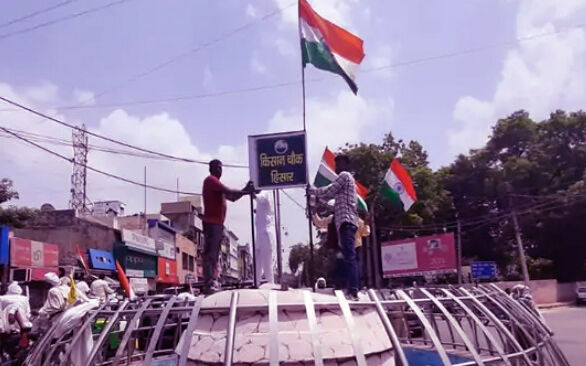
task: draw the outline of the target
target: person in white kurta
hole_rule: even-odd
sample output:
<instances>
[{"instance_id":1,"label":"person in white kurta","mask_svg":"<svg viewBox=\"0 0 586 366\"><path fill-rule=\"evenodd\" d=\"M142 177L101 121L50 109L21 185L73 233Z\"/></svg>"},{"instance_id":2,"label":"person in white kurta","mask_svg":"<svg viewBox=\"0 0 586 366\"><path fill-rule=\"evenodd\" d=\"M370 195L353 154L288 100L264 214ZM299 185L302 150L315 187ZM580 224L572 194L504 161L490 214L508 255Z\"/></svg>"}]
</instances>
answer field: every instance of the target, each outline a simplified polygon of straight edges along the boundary
<instances>
[{"instance_id":1,"label":"person in white kurta","mask_svg":"<svg viewBox=\"0 0 586 366\"><path fill-rule=\"evenodd\" d=\"M271 203L266 193L262 193L256 196L257 201L255 222L256 238L255 246L256 268L257 283L260 283L263 275L268 283L274 283L273 262L273 248L276 242L275 235L275 229L273 211L271 207Z\"/></svg>"}]
</instances>

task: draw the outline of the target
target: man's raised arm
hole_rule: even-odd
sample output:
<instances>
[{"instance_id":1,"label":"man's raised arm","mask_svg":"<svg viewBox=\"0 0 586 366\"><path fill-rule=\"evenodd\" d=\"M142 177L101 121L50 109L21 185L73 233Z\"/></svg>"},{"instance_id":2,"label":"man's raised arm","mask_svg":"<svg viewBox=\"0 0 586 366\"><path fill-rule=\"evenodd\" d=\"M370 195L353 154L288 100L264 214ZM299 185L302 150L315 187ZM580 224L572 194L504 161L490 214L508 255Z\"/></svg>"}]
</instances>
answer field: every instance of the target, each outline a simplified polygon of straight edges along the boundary
<instances>
[{"instance_id":1,"label":"man's raised arm","mask_svg":"<svg viewBox=\"0 0 586 366\"><path fill-rule=\"evenodd\" d=\"M252 181L249 181L245 187L241 190L236 190L229 188L224 185L222 185L222 191L225 195L228 200L233 202L236 201L245 195L255 192L254 190L254 186Z\"/></svg>"}]
</instances>

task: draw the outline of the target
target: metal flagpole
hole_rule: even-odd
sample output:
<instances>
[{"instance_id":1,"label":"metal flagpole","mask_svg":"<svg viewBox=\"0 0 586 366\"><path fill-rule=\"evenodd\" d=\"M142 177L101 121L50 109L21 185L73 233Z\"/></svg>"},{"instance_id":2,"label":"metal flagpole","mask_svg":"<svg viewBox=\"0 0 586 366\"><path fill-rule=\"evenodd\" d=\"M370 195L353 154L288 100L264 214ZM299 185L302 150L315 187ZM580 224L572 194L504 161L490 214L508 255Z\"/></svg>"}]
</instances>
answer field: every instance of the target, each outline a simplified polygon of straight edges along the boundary
<instances>
[{"instance_id":1,"label":"metal flagpole","mask_svg":"<svg viewBox=\"0 0 586 366\"><path fill-rule=\"evenodd\" d=\"M314 288L313 284L314 278L314 253L313 230L312 222L311 218L310 197L309 193L310 185L308 181L306 188L306 212L308 220L309 234L310 257L309 262L309 285ZM305 85L305 72L304 74L305 66L303 60L303 50L301 46L302 35L301 32L301 24L298 19L299 42L300 40L301 60L302 92L302 111L303 131L306 132L306 118Z\"/></svg>"}]
</instances>

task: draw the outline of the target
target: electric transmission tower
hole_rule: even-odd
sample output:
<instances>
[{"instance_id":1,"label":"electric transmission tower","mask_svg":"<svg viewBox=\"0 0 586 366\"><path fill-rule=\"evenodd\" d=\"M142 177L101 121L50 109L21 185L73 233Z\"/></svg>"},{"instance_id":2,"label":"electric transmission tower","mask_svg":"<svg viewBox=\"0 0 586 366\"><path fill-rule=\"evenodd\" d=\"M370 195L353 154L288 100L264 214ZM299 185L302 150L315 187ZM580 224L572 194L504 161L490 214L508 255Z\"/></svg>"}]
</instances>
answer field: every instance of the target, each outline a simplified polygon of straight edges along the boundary
<instances>
[{"instance_id":1,"label":"electric transmission tower","mask_svg":"<svg viewBox=\"0 0 586 366\"><path fill-rule=\"evenodd\" d=\"M88 212L86 204L86 189L88 142L88 137L86 133L86 128L84 123L81 127L72 131L72 138L74 154L73 163L73 170L71 178L71 194L70 207L76 211L76 213L85 214Z\"/></svg>"}]
</instances>

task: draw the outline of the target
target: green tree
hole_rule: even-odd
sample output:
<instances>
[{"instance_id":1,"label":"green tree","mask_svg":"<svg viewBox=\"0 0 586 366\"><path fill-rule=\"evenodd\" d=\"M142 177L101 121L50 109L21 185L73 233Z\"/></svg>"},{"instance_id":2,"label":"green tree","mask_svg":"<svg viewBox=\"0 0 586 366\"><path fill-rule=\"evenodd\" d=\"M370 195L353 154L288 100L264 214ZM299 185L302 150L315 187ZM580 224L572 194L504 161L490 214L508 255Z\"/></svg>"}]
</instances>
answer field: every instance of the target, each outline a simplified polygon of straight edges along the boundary
<instances>
[{"instance_id":1,"label":"green tree","mask_svg":"<svg viewBox=\"0 0 586 366\"><path fill-rule=\"evenodd\" d=\"M19 197L18 192L15 191L13 187L13 181L9 179L3 177L0 181L0 204L9 201L13 199L18 199Z\"/></svg>"}]
</instances>

